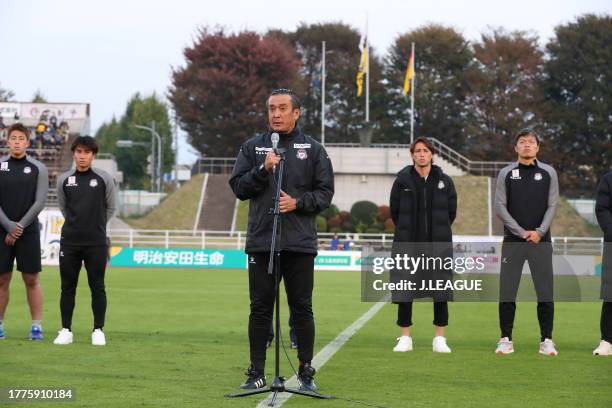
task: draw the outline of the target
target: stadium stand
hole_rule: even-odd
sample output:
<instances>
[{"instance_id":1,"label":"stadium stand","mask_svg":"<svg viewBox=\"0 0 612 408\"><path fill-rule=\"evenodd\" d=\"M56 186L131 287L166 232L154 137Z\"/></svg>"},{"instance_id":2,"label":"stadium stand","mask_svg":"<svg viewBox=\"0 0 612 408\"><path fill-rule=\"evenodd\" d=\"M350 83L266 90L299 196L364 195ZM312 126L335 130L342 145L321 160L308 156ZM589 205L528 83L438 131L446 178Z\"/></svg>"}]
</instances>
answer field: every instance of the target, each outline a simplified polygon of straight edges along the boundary
<instances>
[{"instance_id":1,"label":"stadium stand","mask_svg":"<svg viewBox=\"0 0 612 408\"><path fill-rule=\"evenodd\" d=\"M30 129L31 148L27 152L47 166L49 173L49 191L47 201L47 206L57 206L56 182L57 176L70 167L72 163L72 155L70 149L70 143L78 134L88 134L90 123L89 104L23 103L13 102L5 102L0 104L11 105L11 109L17 109L12 117L0 117L0 155L9 154L6 145L6 128L15 122L20 122Z\"/></svg>"}]
</instances>

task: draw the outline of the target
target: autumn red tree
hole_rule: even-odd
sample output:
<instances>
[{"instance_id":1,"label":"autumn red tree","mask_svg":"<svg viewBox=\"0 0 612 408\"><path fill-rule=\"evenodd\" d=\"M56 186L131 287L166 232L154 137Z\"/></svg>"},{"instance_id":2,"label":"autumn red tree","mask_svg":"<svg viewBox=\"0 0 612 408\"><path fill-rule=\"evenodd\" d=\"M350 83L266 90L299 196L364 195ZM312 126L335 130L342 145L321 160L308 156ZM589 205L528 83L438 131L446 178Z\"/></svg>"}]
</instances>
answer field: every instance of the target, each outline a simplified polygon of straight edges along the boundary
<instances>
[{"instance_id":1,"label":"autumn red tree","mask_svg":"<svg viewBox=\"0 0 612 408\"><path fill-rule=\"evenodd\" d=\"M300 62L290 48L277 39L270 37L263 37L254 32L245 31L235 34L227 34L222 30L211 31L202 27L193 45L184 50L186 65L173 70L169 96L176 112L181 128L186 131L191 145L204 156L215 156L222 157L235 156L241 144L249 138L267 127L267 119L265 107L266 98L272 90L282 87L291 87L296 80Z\"/></svg>"}]
</instances>

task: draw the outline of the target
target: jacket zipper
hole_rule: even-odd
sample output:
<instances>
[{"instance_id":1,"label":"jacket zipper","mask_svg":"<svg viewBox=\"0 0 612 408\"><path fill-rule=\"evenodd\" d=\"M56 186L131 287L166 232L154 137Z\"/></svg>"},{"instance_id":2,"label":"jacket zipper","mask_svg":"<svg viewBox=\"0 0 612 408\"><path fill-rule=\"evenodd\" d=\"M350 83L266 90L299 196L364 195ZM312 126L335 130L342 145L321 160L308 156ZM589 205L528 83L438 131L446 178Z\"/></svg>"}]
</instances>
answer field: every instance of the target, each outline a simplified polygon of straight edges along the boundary
<instances>
[{"instance_id":1,"label":"jacket zipper","mask_svg":"<svg viewBox=\"0 0 612 408\"><path fill-rule=\"evenodd\" d=\"M427 192L426 179L425 182L425 187L423 190L424 199L425 219L425 233L427 237L428 235L428 219Z\"/></svg>"}]
</instances>

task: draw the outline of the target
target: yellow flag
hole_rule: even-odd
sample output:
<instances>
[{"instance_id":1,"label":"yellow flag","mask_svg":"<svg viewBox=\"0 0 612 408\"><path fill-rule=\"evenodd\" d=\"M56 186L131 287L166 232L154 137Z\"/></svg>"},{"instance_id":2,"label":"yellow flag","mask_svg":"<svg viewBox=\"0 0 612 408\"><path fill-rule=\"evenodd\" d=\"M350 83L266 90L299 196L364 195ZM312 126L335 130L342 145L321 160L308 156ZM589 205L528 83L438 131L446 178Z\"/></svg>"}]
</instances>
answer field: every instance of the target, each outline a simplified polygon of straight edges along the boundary
<instances>
[{"instance_id":1,"label":"yellow flag","mask_svg":"<svg viewBox=\"0 0 612 408\"><path fill-rule=\"evenodd\" d=\"M363 92L363 86L364 78L368 70L368 50L366 37L362 36L359 47L361 51L361 55L359 67L356 79L357 89L357 97L361 96Z\"/></svg>"},{"instance_id":2,"label":"yellow flag","mask_svg":"<svg viewBox=\"0 0 612 408\"><path fill-rule=\"evenodd\" d=\"M405 96L409 93L411 85L411 82L415 74L414 67L414 49L412 49L407 68L404 81L402 94Z\"/></svg>"}]
</instances>

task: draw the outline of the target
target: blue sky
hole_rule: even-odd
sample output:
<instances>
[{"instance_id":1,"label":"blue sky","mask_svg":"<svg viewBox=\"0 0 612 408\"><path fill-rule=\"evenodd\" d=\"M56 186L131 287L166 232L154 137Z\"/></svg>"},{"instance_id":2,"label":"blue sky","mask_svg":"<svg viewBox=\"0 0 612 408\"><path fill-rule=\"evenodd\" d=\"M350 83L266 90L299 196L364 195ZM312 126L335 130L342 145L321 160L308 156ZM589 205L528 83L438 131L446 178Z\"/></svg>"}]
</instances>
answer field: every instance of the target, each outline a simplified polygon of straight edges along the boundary
<instances>
[{"instance_id":1,"label":"blue sky","mask_svg":"<svg viewBox=\"0 0 612 408\"><path fill-rule=\"evenodd\" d=\"M554 26L569 22L582 13L612 13L612 3L608 0L558 1L408 1L385 0L371 1L280 1L237 0L230 2L186 0L158 2L139 0L122 0L89 1L77 0L33 1L3 0L0 5L0 85L15 91L17 101L28 101L38 88L52 102L87 102L91 104L93 132L104 122L121 115L130 96L137 92L145 94L156 92L164 97L170 82L171 68L183 64L182 49L191 43L198 25L221 26L234 31L250 29L262 32L269 28L293 29L301 22L307 23L341 21L358 28L364 28L367 14L371 43L379 53L383 53L399 34L429 22L451 25L461 31L468 39L475 40L488 28L502 26L508 29L532 31L539 36L542 44L553 35ZM178 161L189 164L195 158L181 134Z\"/></svg>"}]
</instances>

